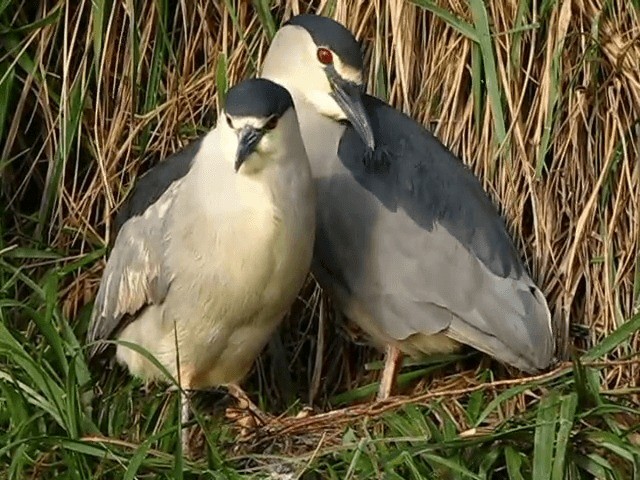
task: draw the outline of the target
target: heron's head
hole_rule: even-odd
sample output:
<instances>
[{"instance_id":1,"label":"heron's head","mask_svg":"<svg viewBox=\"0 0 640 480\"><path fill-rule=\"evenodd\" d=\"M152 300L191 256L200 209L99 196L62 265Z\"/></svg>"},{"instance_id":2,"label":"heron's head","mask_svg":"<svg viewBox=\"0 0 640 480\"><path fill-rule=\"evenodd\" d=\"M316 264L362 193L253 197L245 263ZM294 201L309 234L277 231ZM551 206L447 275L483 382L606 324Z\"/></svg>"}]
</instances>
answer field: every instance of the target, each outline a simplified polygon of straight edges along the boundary
<instances>
[{"instance_id":1,"label":"heron's head","mask_svg":"<svg viewBox=\"0 0 640 480\"><path fill-rule=\"evenodd\" d=\"M363 103L364 86L363 59L360 46L349 30L342 25L327 17L305 14L291 18L278 32L272 42L263 64L262 77L270 79L283 85L294 93L294 97L301 96L303 100L323 115L338 121L347 121L352 124L366 145L372 150L376 146L370 120L367 115Z\"/></svg>"},{"instance_id":2,"label":"heron's head","mask_svg":"<svg viewBox=\"0 0 640 480\"><path fill-rule=\"evenodd\" d=\"M223 143L228 156L234 158L234 168L236 172L249 175L257 172L269 165L291 157L291 152L300 154L300 150L304 154L298 123L292 99L288 91L280 85L265 79L250 79L240 83L229 90L226 98L223 115L220 119Z\"/></svg>"}]
</instances>

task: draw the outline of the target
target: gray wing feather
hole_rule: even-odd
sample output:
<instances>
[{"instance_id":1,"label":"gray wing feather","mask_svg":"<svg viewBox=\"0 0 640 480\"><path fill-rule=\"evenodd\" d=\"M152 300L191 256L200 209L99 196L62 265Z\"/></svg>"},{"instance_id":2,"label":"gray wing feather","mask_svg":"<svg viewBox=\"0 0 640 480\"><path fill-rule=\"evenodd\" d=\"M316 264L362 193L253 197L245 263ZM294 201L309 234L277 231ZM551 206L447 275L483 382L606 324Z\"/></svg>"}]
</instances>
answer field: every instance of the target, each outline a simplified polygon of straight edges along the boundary
<instances>
[{"instance_id":1,"label":"gray wing feather","mask_svg":"<svg viewBox=\"0 0 640 480\"><path fill-rule=\"evenodd\" d=\"M314 271L325 288L342 290L350 300L363 304L383 331L400 340L417 333L430 334L441 332L527 371L544 368L551 362L554 347L548 307L540 291L530 279L500 217L478 181L461 162L428 132L412 120L376 99L369 97L364 101L375 133L377 148L375 156L368 155L356 132L347 127L340 144L339 161L334 176L318 179L319 207Z\"/></svg>"},{"instance_id":2,"label":"gray wing feather","mask_svg":"<svg viewBox=\"0 0 640 480\"><path fill-rule=\"evenodd\" d=\"M380 217L376 234L379 242L371 252L370 262L378 272L377 284L359 284L366 303L382 314L380 318L384 329L395 339L405 339L416 333L433 334L442 332L456 340L474 347L522 370L533 371L547 367L553 353L553 341L550 329L550 315L544 298L529 276L523 272L518 275L503 277L495 274L443 227L436 225L432 232L422 229L405 216L396 214ZM398 275L379 274L392 271Z\"/></svg>"},{"instance_id":3,"label":"gray wing feather","mask_svg":"<svg viewBox=\"0 0 640 480\"><path fill-rule=\"evenodd\" d=\"M469 169L429 132L410 118L373 97L366 96L364 103L372 123L377 147L373 155L367 153L357 133L351 128L347 128L340 144L339 157L356 181L375 196L389 211L396 212L399 208L406 212L414 222L430 232L436 223L444 227L496 274L503 276L520 274L524 267L501 218L478 180Z\"/></svg>"},{"instance_id":4,"label":"gray wing feather","mask_svg":"<svg viewBox=\"0 0 640 480\"><path fill-rule=\"evenodd\" d=\"M180 183L175 181L154 204L147 208L143 215L130 217L120 229L105 269L94 305L87 337L88 343L113 337L131 321L135 320L137 314L148 305L162 303L168 291L172 277L164 259L165 244L165 219ZM99 346L92 349L91 356L103 349Z\"/></svg>"},{"instance_id":5,"label":"gray wing feather","mask_svg":"<svg viewBox=\"0 0 640 480\"><path fill-rule=\"evenodd\" d=\"M163 261L164 219L180 182L189 171L202 144L202 138L161 161L140 177L116 215L114 226L115 242L105 269L94 305L87 336L87 342L110 338L125 327L147 305L160 303L164 300L172 278ZM91 356L102 349L98 346L91 349Z\"/></svg>"},{"instance_id":6,"label":"gray wing feather","mask_svg":"<svg viewBox=\"0 0 640 480\"><path fill-rule=\"evenodd\" d=\"M117 234L126 221L133 217L141 215L162 196L173 183L183 178L188 172L202 144L202 138L191 143L182 150L171 155L157 164L140 177L120 209L116 215L114 226L115 233Z\"/></svg>"}]
</instances>

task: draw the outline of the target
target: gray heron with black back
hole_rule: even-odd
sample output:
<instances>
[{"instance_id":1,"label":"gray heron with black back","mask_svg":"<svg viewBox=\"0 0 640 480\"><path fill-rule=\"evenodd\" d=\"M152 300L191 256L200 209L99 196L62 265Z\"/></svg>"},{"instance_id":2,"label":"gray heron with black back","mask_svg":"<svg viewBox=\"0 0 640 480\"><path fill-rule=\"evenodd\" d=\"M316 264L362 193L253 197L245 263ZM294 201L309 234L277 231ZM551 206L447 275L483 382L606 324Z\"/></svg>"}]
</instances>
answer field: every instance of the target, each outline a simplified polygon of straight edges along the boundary
<instances>
[{"instance_id":1,"label":"gray heron with black back","mask_svg":"<svg viewBox=\"0 0 640 480\"><path fill-rule=\"evenodd\" d=\"M264 78L243 81L230 90L216 128L191 146L154 167L140 179L117 218L117 236L103 275L93 310L87 337L88 342L114 338L138 345L152 354L174 379L179 379L182 392L223 385L228 386L231 394L250 403L237 384L245 375L294 301L309 271L313 248L315 224L315 190L292 99L286 89ZM149 380L165 378L162 373L147 357L123 344L117 344L116 357L133 375ZM189 419L189 397L183 398L182 418ZM90 350L93 356L106 346L98 343Z\"/></svg>"},{"instance_id":2,"label":"gray heron with black back","mask_svg":"<svg viewBox=\"0 0 640 480\"><path fill-rule=\"evenodd\" d=\"M386 361L379 392L381 400L390 395L401 353L417 356L428 353L452 352L465 343L525 372L536 372L549 366L553 360L555 344L546 299L529 275L497 211L480 184L463 163L417 122L380 100L365 93L362 52L351 31L329 18L306 14L291 18L276 34L263 63L261 76L285 86L293 97L317 189L317 233L312 270L317 280L347 317L356 322L381 347L386 349Z\"/></svg>"}]
</instances>

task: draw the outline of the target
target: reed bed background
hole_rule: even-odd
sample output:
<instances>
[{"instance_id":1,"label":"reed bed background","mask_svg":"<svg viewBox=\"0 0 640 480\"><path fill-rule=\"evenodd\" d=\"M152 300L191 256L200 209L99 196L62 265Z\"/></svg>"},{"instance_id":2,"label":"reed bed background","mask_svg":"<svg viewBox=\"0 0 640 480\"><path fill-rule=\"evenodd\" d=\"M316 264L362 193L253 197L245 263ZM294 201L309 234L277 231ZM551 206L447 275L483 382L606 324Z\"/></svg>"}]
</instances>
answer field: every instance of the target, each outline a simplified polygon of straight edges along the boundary
<instances>
[{"instance_id":1,"label":"reed bed background","mask_svg":"<svg viewBox=\"0 0 640 480\"><path fill-rule=\"evenodd\" d=\"M0 11L0 478L243 478L247 476L291 478L635 478L640 476L640 221L640 3L636 0L386 0L359 1L129 0L29 1L3 0ZM224 414L225 399L218 393L197 395L200 457L189 461L175 453L178 427L177 396L156 385L146 389L118 368L94 368L86 363L82 344L109 243L114 215L136 178L149 167L212 128L225 91L241 79L256 75L274 32L289 16L306 11L327 14L347 25L364 44L370 91L427 126L474 170L504 216L520 250L549 301L557 331L560 363L552 372L528 379L475 353L439 357L405 366L401 376L402 395L384 405L370 404L381 360L354 327L332 313L323 324L317 321L321 294L312 279L245 384L264 409L283 417L260 432L241 432ZM312 405L316 413L305 417L304 405Z\"/></svg>"}]
</instances>

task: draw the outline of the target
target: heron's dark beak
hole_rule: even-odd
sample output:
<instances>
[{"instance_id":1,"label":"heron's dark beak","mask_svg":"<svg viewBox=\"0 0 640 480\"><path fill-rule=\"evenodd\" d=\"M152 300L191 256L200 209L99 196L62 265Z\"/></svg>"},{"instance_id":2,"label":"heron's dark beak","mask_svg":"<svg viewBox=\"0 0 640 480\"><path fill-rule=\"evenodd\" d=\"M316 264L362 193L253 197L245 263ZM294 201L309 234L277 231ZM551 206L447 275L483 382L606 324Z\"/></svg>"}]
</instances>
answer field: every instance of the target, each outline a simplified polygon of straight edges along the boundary
<instances>
[{"instance_id":1,"label":"heron's dark beak","mask_svg":"<svg viewBox=\"0 0 640 480\"><path fill-rule=\"evenodd\" d=\"M337 72L328 70L328 77L333 87L333 97L346 114L347 118L368 148L372 151L375 149L375 140L373 131L370 120L365 110L362 98L363 92L361 87L355 83L347 81L340 77Z\"/></svg>"},{"instance_id":2,"label":"heron's dark beak","mask_svg":"<svg viewBox=\"0 0 640 480\"><path fill-rule=\"evenodd\" d=\"M250 126L244 126L240 132L238 138L238 145L234 167L235 171L237 172L241 166L251 153L253 153L264 133L263 131Z\"/></svg>"}]
</instances>

